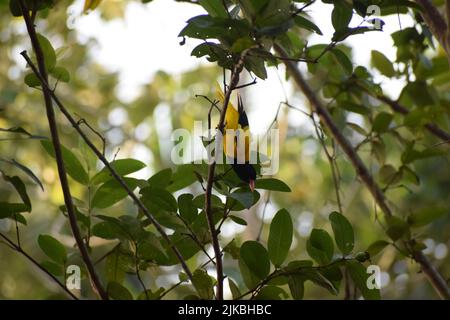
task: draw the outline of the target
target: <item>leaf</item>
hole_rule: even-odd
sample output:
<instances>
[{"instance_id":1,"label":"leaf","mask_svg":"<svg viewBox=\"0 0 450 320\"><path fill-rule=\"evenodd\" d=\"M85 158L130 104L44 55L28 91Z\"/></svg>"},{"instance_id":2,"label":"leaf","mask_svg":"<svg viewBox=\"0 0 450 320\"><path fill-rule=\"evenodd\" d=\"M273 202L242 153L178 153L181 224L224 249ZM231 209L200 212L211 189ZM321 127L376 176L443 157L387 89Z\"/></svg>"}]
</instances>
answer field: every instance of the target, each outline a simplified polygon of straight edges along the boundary
<instances>
[{"instance_id":1,"label":"leaf","mask_svg":"<svg viewBox=\"0 0 450 320\"><path fill-rule=\"evenodd\" d=\"M230 194L230 197L236 200L246 208L249 209L254 203L254 197L252 192L232 192L234 193Z\"/></svg>"},{"instance_id":2,"label":"leaf","mask_svg":"<svg viewBox=\"0 0 450 320\"><path fill-rule=\"evenodd\" d=\"M352 260L346 262L347 269L355 285L360 291L365 300L380 300L380 289L369 289L367 282L369 275L366 271L366 268L359 262Z\"/></svg>"},{"instance_id":3,"label":"leaf","mask_svg":"<svg viewBox=\"0 0 450 320\"><path fill-rule=\"evenodd\" d=\"M147 180L149 184L149 186L154 187L160 188L164 188L170 184L172 176L172 171L169 167L165 169L160 171L155 174Z\"/></svg>"},{"instance_id":4,"label":"leaf","mask_svg":"<svg viewBox=\"0 0 450 320\"><path fill-rule=\"evenodd\" d=\"M265 179L257 179L255 182L255 189L262 189L274 191L285 192L291 192L291 190L288 185L283 182L283 181L273 178L267 178Z\"/></svg>"},{"instance_id":5,"label":"leaf","mask_svg":"<svg viewBox=\"0 0 450 320\"><path fill-rule=\"evenodd\" d=\"M421 227L431 223L437 220L446 215L450 215L450 209L443 207L437 207L431 206L433 207L427 207L419 210L413 213L409 216L407 220L409 224L413 227Z\"/></svg>"},{"instance_id":6,"label":"leaf","mask_svg":"<svg viewBox=\"0 0 450 320\"><path fill-rule=\"evenodd\" d=\"M343 2L335 2L334 4L334 8L332 12L332 24L336 32L347 27L350 22L352 18L352 8L348 5L342 1Z\"/></svg>"},{"instance_id":7,"label":"leaf","mask_svg":"<svg viewBox=\"0 0 450 320\"><path fill-rule=\"evenodd\" d=\"M72 151L61 145L63 161L64 161L64 165L67 171L67 174L73 178L76 181L82 184L87 185L89 181L88 175L81 163ZM55 158L55 154L54 150L53 145L49 140L43 140L40 142L49 155Z\"/></svg>"},{"instance_id":8,"label":"leaf","mask_svg":"<svg viewBox=\"0 0 450 320\"><path fill-rule=\"evenodd\" d=\"M38 240L38 242L39 246L46 255L55 262L60 264L64 264L66 262L67 258L67 252L64 246L56 239L49 235L39 235Z\"/></svg>"},{"instance_id":9,"label":"leaf","mask_svg":"<svg viewBox=\"0 0 450 320\"><path fill-rule=\"evenodd\" d=\"M353 250L354 246L354 232L352 226L345 216L338 212L332 212L329 216L329 220L330 220L334 235L336 244L339 249L344 255L349 254Z\"/></svg>"},{"instance_id":10,"label":"leaf","mask_svg":"<svg viewBox=\"0 0 450 320\"><path fill-rule=\"evenodd\" d=\"M241 293L236 283L229 277L228 278L228 282L231 293L234 300L241 296Z\"/></svg>"},{"instance_id":11,"label":"leaf","mask_svg":"<svg viewBox=\"0 0 450 320\"><path fill-rule=\"evenodd\" d=\"M177 202L173 195L168 191L164 189L152 187L146 187L140 190L140 194L142 195L142 199L147 208L152 212L159 212L164 211L176 213L178 208L177 206Z\"/></svg>"},{"instance_id":12,"label":"leaf","mask_svg":"<svg viewBox=\"0 0 450 320\"><path fill-rule=\"evenodd\" d=\"M13 159L12 160L2 159L0 157L0 161L3 161L15 166L16 167L23 171L25 173L37 184L38 184L42 191L44 191L44 188L42 183L40 180L29 168Z\"/></svg>"},{"instance_id":13,"label":"leaf","mask_svg":"<svg viewBox=\"0 0 450 320\"><path fill-rule=\"evenodd\" d=\"M214 292L213 288L214 284L213 280L204 269L197 269L194 273L192 278L192 282L197 292L201 298L206 300L210 300L213 298Z\"/></svg>"},{"instance_id":14,"label":"leaf","mask_svg":"<svg viewBox=\"0 0 450 320\"><path fill-rule=\"evenodd\" d=\"M113 281L111 281L110 283L109 281L107 288L107 292L110 298L114 300L133 300L133 297L131 293L123 286L117 282Z\"/></svg>"},{"instance_id":15,"label":"leaf","mask_svg":"<svg viewBox=\"0 0 450 320\"><path fill-rule=\"evenodd\" d=\"M323 35L319 27L311 21L302 16L298 15L294 17L294 21L297 26L316 33L320 35Z\"/></svg>"},{"instance_id":16,"label":"leaf","mask_svg":"<svg viewBox=\"0 0 450 320\"><path fill-rule=\"evenodd\" d=\"M53 275L57 277L59 276L63 276L64 272L63 266L59 264L57 264L51 261L44 261L39 264L45 269L45 270L49 272Z\"/></svg>"},{"instance_id":17,"label":"leaf","mask_svg":"<svg viewBox=\"0 0 450 320\"><path fill-rule=\"evenodd\" d=\"M193 196L194 195L186 193L188 194L183 194L178 197L178 208L180 215L186 222L191 223L195 220L198 215L198 210L196 206L194 205L193 200Z\"/></svg>"},{"instance_id":18,"label":"leaf","mask_svg":"<svg viewBox=\"0 0 450 320\"><path fill-rule=\"evenodd\" d=\"M380 112L376 117L373 123L372 130L375 132L381 133L387 131L391 122L393 119L393 115L389 113L385 112Z\"/></svg>"},{"instance_id":19,"label":"leaf","mask_svg":"<svg viewBox=\"0 0 450 320\"><path fill-rule=\"evenodd\" d=\"M110 162L111 167L116 171L119 176L125 176L132 173L136 172L146 167L144 163L138 160L129 158L131 159L121 159ZM113 179L108 168L105 167L99 171L91 180L91 184L96 185L107 181Z\"/></svg>"},{"instance_id":20,"label":"leaf","mask_svg":"<svg viewBox=\"0 0 450 320\"><path fill-rule=\"evenodd\" d=\"M51 72L52 71L56 64L56 54L50 42L47 38L40 34L37 34L37 37L42 50L42 52L44 56L44 60L47 72Z\"/></svg>"},{"instance_id":21,"label":"leaf","mask_svg":"<svg viewBox=\"0 0 450 320\"><path fill-rule=\"evenodd\" d=\"M173 173L172 178L172 182L166 189L171 192L174 192L184 188L187 187L193 183L197 181L197 179L194 173L195 166L191 164L187 164L183 165L177 166L177 170Z\"/></svg>"},{"instance_id":22,"label":"leaf","mask_svg":"<svg viewBox=\"0 0 450 320\"><path fill-rule=\"evenodd\" d=\"M66 83L70 81L70 75L69 71L65 68L60 66L56 66L51 70L50 75L51 75L59 81L66 82Z\"/></svg>"},{"instance_id":23,"label":"leaf","mask_svg":"<svg viewBox=\"0 0 450 320\"><path fill-rule=\"evenodd\" d=\"M270 228L268 242L268 252L270 259L275 266L278 267L283 263L287 256L292 243L293 231L293 225L292 220L288 211L284 209L277 212L271 223Z\"/></svg>"},{"instance_id":24,"label":"leaf","mask_svg":"<svg viewBox=\"0 0 450 320\"><path fill-rule=\"evenodd\" d=\"M352 74L353 70L353 66L351 61L343 51L339 49L335 48L330 52L335 56L335 57L338 62L343 68L347 75L348 75Z\"/></svg>"},{"instance_id":25,"label":"leaf","mask_svg":"<svg viewBox=\"0 0 450 320\"><path fill-rule=\"evenodd\" d=\"M3 175L4 179L13 185L15 189L18 193L20 197L27 209L26 211L31 212L32 206L26 190L26 187L22 180L17 176L9 177L11 176Z\"/></svg>"},{"instance_id":26,"label":"leaf","mask_svg":"<svg viewBox=\"0 0 450 320\"><path fill-rule=\"evenodd\" d=\"M242 244L240 251L240 259L247 267L249 271L260 279L264 279L269 273L270 269L270 263L268 253L266 249L258 242L254 241L247 241Z\"/></svg>"},{"instance_id":27,"label":"leaf","mask_svg":"<svg viewBox=\"0 0 450 320\"><path fill-rule=\"evenodd\" d=\"M384 240L378 240L374 242L367 248L366 252L369 254L370 258L372 258L376 256L379 253L387 246L390 244L390 243Z\"/></svg>"},{"instance_id":28,"label":"leaf","mask_svg":"<svg viewBox=\"0 0 450 320\"><path fill-rule=\"evenodd\" d=\"M24 77L24 81L27 86L32 87L32 88L37 87L41 85L41 83L38 77L33 73L29 73Z\"/></svg>"},{"instance_id":29,"label":"leaf","mask_svg":"<svg viewBox=\"0 0 450 320\"><path fill-rule=\"evenodd\" d=\"M318 264L323 265L327 264L331 261L333 254L334 249L333 246L333 241L329 234L325 230L319 229L313 229L309 238L306 245L307 251L311 258L313 258Z\"/></svg>"},{"instance_id":30,"label":"leaf","mask_svg":"<svg viewBox=\"0 0 450 320\"><path fill-rule=\"evenodd\" d=\"M371 60L373 67L375 67L382 74L390 78L395 77L396 73L394 69L393 64L384 54L378 51L372 49L371 54Z\"/></svg>"},{"instance_id":31,"label":"leaf","mask_svg":"<svg viewBox=\"0 0 450 320\"><path fill-rule=\"evenodd\" d=\"M299 275L292 275L288 277L288 285L293 299L298 300L302 300L304 295L304 285L305 279L303 276Z\"/></svg>"},{"instance_id":32,"label":"leaf","mask_svg":"<svg viewBox=\"0 0 450 320\"><path fill-rule=\"evenodd\" d=\"M386 216L387 228L386 233L393 241L397 241L401 238L409 236L410 231L407 223L398 217L394 216L388 216L387 218Z\"/></svg>"},{"instance_id":33,"label":"leaf","mask_svg":"<svg viewBox=\"0 0 450 320\"><path fill-rule=\"evenodd\" d=\"M247 222L243 219L234 215L229 215L229 218L234 222L240 225L246 226L247 224Z\"/></svg>"},{"instance_id":34,"label":"leaf","mask_svg":"<svg viewBox=\"0 0 450 320\"><path fill-rule=\"evenodd\" d=\"M125 198L128 194L126 190L115 180L110 180L100 186L95 193L92 199L91 203L92 207L101 208L106 208L110 207L121 200ZM134 190L138 186L139 180L132 178L123 178L124 181L131 190Z\"/></svg>"},{"instance_id":35,"label":"leaf","mask_svg":"<svg viewBox=\"0 0 450 320\"><path fill-rule=\"evenodd\" d=\"M259 291L255 298L257 300L282 300L283 298L287 298L287 295L285 291L281 288L277 286L271 285L266 285Z\"/></svg>"},{"instance_id":36,"label":"leaf","mask_svg":"<svg viewBox=\"0 0 450 320\"><path fill-rule=\"evenodd\" d=\"M213 17L217 17L226 18L228 17L227 11L224 6L224 2L221 0L199 0L199 4Z\"/></svg>"}]
</instances>

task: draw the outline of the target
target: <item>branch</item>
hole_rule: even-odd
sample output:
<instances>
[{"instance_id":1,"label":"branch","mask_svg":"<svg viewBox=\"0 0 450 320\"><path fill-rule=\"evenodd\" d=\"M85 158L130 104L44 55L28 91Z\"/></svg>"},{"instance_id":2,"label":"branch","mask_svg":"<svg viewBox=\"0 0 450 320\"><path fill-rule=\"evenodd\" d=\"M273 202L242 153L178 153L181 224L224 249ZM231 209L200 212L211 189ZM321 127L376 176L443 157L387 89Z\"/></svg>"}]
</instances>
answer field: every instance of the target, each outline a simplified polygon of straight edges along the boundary
<instances>
[{"instance_id":1,"label":"branch","mask_svg":"<svg viewBox=\"0 0 450 320\"><path fill-rule=\"evenodd\" d=\"M4 234L0 233L0 237L4 239L7 243L10 248L15 251L21 254L25 257L33 264L48 276L60 287L64 290L66 294L68 294L71 298L75 300L79 300L71 291L52 274L44 268L32 257L25 251L24 251L20 245L16 244Z\"/></svg>"},{"instance_id":2,"label":"branch","mask_svg":"<svg viewBox=\"0 0 450 320\"><path fill-rule=\"evenodd\" d=\"M50 96L70 123L88 146L95 154L99 160L103 163L112 176L127 193L137 206L146 216L154 226L173 251L185 272L192 281L192 274L180 252L175 246L166 233L163 228L156 220L139 198L134 193L105 157L98 149L81 128L79 124L72 116L53 91L49 91ZM46 90L50 89L48 82L44 79L25 51L24 50L21 54L25 59Z\"/></svg>"},{"instance_id":3,"label":"branch","mask_svg":"<svg viewBox=\"0 0 450 320\"><path fill-rule=\"evenodd\" d=\"M223 270L220 244L218 238L218 234L214 222L211 204L212 187L213 187L215 168L216 162L214 161L209 165L205 199L205 212L207 219L216 261L217 281L217 300L223 300ZM223 105L220 115L220 119L217 128L222 134L224 129L225 116L232 92L238 85L240 74L244 66L245 57L252 48L248 48L242 52L238 61L232 70L230 82L228 88L224 88L225 94Z\"/></svg>"},{"instance_id":4,"label":"branch","mask_svg":"<svg viewBox=\"0 0 450 320\"><path fill-rule=\"evenodd\" d=\"M287 70L291 75L298 86L305 95L314 111L318 114L324 124L330 131L336 141L348 157L360 178L369 190L380 208L386 216L392 216L392 211L388 206L383 192L375 182L372 176L350 143L338 128L334 122L326 107L321 102L305 80L299 69L295 63L291 61L284 61ZM419 264L433 286L442 299L450 299L450 290L445 280L431 264L421 251L412 250L412 254L415 261ZM282 48L275 44L275 49L280 56L287 56Z\"/></svg>"},{"instance_id":5,"label":"branch","mask_svg":"<svg viewBox=\"0 0 450 320\"><path fill-rule=\"evenodd\" d=\"M74 237L95 289L102 299L108 300L108 296L95 270L77 224L77 221L64 163L62 155L61 147L55 115L52 103L51 92L53 91L47 86L42 85L47 117L51 135L60 182L64 197L64 201L66 206L72 233ZM27 29L36 57L40 74L42 78L42 83L47 83L48 78L45 63L43 51L39 42L33 21L25 4L24 0L19 0L19 4L26 24Z\"/></svg>"},{"instance_id":6,"label":"branch","mask_svg":"<svg viewBox=\"0 0 450 320\"><path fill-rule=\"evenodd\" d=\"M437 125L433 123L427 123L423 126L431 133L437 137L443 140L444 143L450 143L450 133L442 129ZM393 110L399 113L406 115L409 113L409 110L396 101L393 100L383 95L377 95L374 97L390 106ZM371 94L370 92L367 93Z\"/></svg>"},{"instance_id":7,"label":"branch","mask_svg":"<svg viewBox=\"0 0 450 320\"><path fill-rule=\"evenodd\" d=\"M449 32L445 18L441 14L435 5L429 0L415 0L422 8L421 14L425 22L428 26L431 32L436 38L447 54L450 63L450 49ZM450 15L449 0L446 0L446 6L447 20Z\"/></svg>"}]
</instances>

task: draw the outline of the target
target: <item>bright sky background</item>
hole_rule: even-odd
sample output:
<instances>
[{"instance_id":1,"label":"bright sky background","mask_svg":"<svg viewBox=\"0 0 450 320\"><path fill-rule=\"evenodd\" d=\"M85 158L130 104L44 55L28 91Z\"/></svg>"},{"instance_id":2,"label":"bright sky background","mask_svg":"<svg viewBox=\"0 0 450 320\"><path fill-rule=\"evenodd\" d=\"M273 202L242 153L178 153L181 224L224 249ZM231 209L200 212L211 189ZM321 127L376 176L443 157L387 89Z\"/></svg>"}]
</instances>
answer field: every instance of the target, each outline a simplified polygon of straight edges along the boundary
<instances>
[{"instance_id":1,"label":"bright sky background","mask_svg":"<svg viewBox=\"0 0 450 320\"><path fill-rule=\"evenodd\" d=\"M95 11L87 15L81 15L83 0L78 0L69 10L73 16L71 23L79 33L79 41L86 42L91 36L99 42L91 51L93 57L110 70L120 72L119 96L125 101L131 101L139 92L140 86L149 82L156 71L161 70L171 73L178 73L196 68L200 63L209 63L205 60L190 56L190 52L198 42L188 38L185 46L179 46L180 39L177 35L190 17L205 13L200 6L166 0L155 0L145 6L138 1L131 2L127 7L124 20L105 22L99 18L99 12ZM248 88L247 108L253 133L263 133L271 122L276 112L279 102L284 100L284 93L279 78L284 78L284 71L270 68L268 79ZM371 49L381 51L390 59L395 59L395 52L390 33L399 29L398 16L382 17L385 22L384 32L373 32L351 37L346 43L354 47L355 63L366 65L369 63ZM318 2L309 8L309 12L325 36L312 35L309 44L322 43L329 43L334 30L331 24L331 6ZM385 90L395 96L399 93L401 82L389 80L379 76ZM400 16L402 28L412 25L412 19L407 16ZM350 26L357 26L361 21L361 17L355 17ZM290 86L285 86L289 96L292 91ZM298 122L301 117L296 117L291 121Z\"/></svg>"}]
</instances>

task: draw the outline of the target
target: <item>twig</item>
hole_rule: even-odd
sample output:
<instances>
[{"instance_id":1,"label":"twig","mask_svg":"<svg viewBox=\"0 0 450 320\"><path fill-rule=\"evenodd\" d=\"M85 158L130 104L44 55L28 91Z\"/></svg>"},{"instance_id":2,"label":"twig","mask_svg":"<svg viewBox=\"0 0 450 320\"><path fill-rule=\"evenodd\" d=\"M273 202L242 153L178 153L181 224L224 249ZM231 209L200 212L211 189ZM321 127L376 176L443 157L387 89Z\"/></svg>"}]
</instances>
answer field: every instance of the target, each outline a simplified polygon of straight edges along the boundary
<instances>
[{"instance_id":1,"label":"twig","mask_svg":"<svg viewBox=\"0 0 450 320\"><path fill-rule=\"evenodd\" d=\"M61 147L54 109L53 108L51 95L52 91L49 87L44 85L48 79L43 51L39 42L33 21L25 4L24 0L19 0L19 4L26 24L27 29L36 57L39 73L42 79L42 86L47 116L58 170L60 182L72 232L95 289L101 298L107 300L108 296L96 272L78 227L75 211L63 159Z\"/></svg>"},{"instance_id":2,"label":"twig","mask_svg":"<svg viewBox=\"0 0 450 320\"><path fill-rule=\"evenodd\" d=\"M75 300L79 299L62 283L52 274L44 268L32 257L25 251L23 249L20 245L16 244L4 234L0 233L0 237L4 239L5 240L7 245L13 250L21 254L26 258L39 269L43 272L48 276L72 298Z\"/></svg>"},{"instance_id":3,"label":"twig","mask_svg":"<svg viewBox=\"0 0 450 320\"><path fill-rule=\"evenodd\" d=\"M352 163L358 175L372 194L377 204L386 216L392 216L391 210L387 204L384 194L375 182L372 176L350 143L336 125L328 111L312 90L306 81L295 63L287 61L285 61L287 71L291 74L299 88L303 91L311 106L320 117L322 121L328 128L335 139ZM446 299L450 299L450 290L444 278L430 263L421 251L412 250L413 258L421 265L422 269L441 298ZM282 48L275 44L275 50L282 56L287 56Z\"/></svg>"},{"instance_id":4,"label":"twig","mask_svg":"<svg viewBox=\"0 0 450 320\"><path fill-rule=\"evenodd\" d=\"M215 168L216 162L214 161L209 165L205 199L205 212L207 219L216 261L217 281L217 300L223 300L223 270L221 253L220 244L218 240L218 235L215 226L212 212L211 201L212 190L214 179ZM232 91L237 87L240 74L244 66L245 57L252 48L248 48L242 52L239 59L235 65L231 74L230 82L228 88L225 92L224 102L221 110L219 122L217 128L219 131L223 133L226 112L230 99Z\"/></svg>"},{"instance_id":5,"label":"twig","mask_svg":"<svg viewBox=\"0 0 450 320\"><path fill-rule=\"evenodd\" d=\"M138 207L147 217L170 247L179 261L182 267L190 279L192 279L192 273L188 267L183 257L166 233L161 225L156 220L139 198L134 193L129 187L123 179L111 165L109 162L97 148L80 127L75 119L71 115L59 99L54 92L50 92L50 95L53 100L67 119L85 142L88 146L95 154L99 160L103 163L114 179L116 180ZM43 86L48 90L49 86L46 80L42 76L24 50L21 54L28 63L35 74L41 82Z\"/></svg>"}]
</instances>

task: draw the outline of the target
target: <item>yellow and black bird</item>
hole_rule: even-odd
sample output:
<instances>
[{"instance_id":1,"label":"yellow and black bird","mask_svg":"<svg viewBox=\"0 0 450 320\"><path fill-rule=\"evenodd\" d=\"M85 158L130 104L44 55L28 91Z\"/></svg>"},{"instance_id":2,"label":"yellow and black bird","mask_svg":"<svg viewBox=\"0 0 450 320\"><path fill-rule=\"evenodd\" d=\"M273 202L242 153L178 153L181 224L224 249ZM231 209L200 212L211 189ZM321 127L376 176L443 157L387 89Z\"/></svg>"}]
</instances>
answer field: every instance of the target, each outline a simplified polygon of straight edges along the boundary
<instances>
[{"instance_id":1,"label":"yellow and black bird","mask_svg":"<svg viewBox=\"0 0 450 320\"><path fill-rule=\"evenodd\" d=\"M250 150L249 122L240 96L238 93L238 106L237 110L230 101L226 110L225 119L223 141L223 147L226 157L232 161L231 165L234 171L241 180L248 184L252 192L255 190L256 171L252 164L249 163L250 157L249 158ZM233 133L233 147L227 149L227 131ZM244 153L245 159L239 159L238 151L241 149L237 146L240 144L245 146ZM224 95L218 84L217 92L220 102L224 103ZM240 142L239 139L246 139Z\"/></svg>"}]
</instances>

